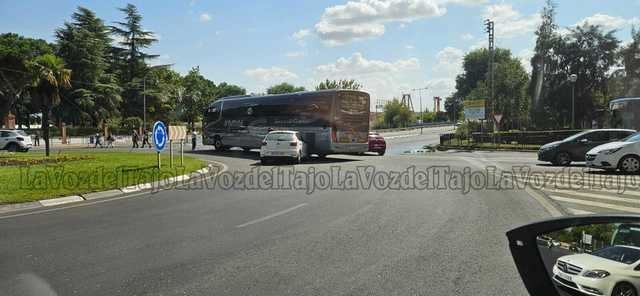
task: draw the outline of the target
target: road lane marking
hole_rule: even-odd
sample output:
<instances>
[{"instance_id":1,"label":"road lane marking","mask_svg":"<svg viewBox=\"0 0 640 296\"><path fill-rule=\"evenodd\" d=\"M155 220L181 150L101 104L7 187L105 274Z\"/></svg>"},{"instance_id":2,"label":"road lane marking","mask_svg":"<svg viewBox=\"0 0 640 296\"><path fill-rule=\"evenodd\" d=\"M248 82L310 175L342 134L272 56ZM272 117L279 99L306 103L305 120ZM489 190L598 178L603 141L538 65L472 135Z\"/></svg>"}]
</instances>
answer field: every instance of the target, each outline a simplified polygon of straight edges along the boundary
<instances>
[{"instance_id":1,"label":"road lane marking","mask_svg":"<svg viewBox=\"0 0 640 296\"><path fill-rule=\"evenodd\" d=\"M383 136L386 140L393 139L409 137L418 136L421 134L410 134L408 135L391 136L385 137Z\"/></svg>"},{"instance_id":2,"label":"road lane marking","mask_svg":"<svg viewBox=\"0 0 640 296\"><path fill-rule=\"evenodd\" d=\"M586 211L577 209L569 208L567 208L568 211L575 215L580 215L595 214L592 212Z\"/></svg>"},{"instance_id":3,"label":"road lane marking","mask_svg":"<svg viewBox=\"0 0 640 296\"><path fill-rule=\"evenodd\" d=\"M548 196L554 200L561 202L583 205L602 208L610 209L619 211L636 213L640 213L640 208L631 207L615 205L607 203L595 202L577 199L568 198L552 195Z\"/></svg>"},{"instance_id":4,"label":"road lane marking","mask_svg":"<svg viewBox=\"0 0 640 296\"><path fill-rule=\"evenodd\" d=\"M248 226L268 220L288 213L293 211L299 208L303 207L307 205L307 203L303 203L293 207L274 213L264 217L258 219L252 220L243 224L237 225L234 227L238 228L242 228Z\"/></svg>"}]
</instances>

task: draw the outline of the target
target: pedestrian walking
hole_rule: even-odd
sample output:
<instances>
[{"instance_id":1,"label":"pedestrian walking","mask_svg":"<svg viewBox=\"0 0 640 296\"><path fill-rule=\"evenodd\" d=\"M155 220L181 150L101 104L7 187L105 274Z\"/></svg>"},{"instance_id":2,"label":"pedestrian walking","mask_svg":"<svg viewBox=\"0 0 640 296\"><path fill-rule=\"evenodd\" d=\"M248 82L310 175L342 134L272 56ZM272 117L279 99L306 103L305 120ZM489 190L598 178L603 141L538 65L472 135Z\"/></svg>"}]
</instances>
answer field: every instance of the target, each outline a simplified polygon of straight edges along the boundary
<instances>
[{"instance_id":1,"label":"pedestrian walking","mask_svg":"<svg viewBox=\"0 0 640 296\"><path fill-rule=\"evenodd\" d=\"M114 148L113 143L115 140L115 139L112 134L109 134L109 135L106 140L107 145L106 148Z\"/></svg>"},{"instance_id":2,"label":"pedestrian walking","mask_svg":"<svg viewBox=\"0 0 640 296\"><path fill-rule=\"evenodd\" d=\"M193 132L192 130L191 137L192 147L192 151L196 149L197 139L197 134L195 130Z\"/></svg>"},{"instance_id":3,"label":"pedestrian walking","mask_svg":"<svg viewBox=\"0 0 640 296\"><path fill-rule=\"evenodd\" d=\"M35 146L40 146L40 139L39 132L36 131L34 135L34 142Z\"/></svg>"},{"instance_id":4,"label":"pedestrian walking","mask_svg":"<svg viewBox=\"0 0 640 296\"><path fill-rule=\"evenodd\" d=\"M134 128L132 135L132 142L133 144L132 149L135 148L139 148L139 144L138 143L139 139L139 135L137 131Z\"/></svg>"},{"instance_id":5,"label":"pedestrian walking","mask_svg":"<svg viewBox=\"0 0 640 296\"><path fill-rule=\"evenodd\" d=\"M103 149L103 145L101 141L102 141L101 139L101 135L100 133L96 133L96 140L94 148L98 148L99 145L101 149L102 147Z\"/></svg>"},{"instance_id":6,"label":"pedestrian walking","mask_svg":"<svg viewBox=\"0 0 640 296\"><path fill-rule=\"evenodd\" d=\"M141 148L143 148L145 147L145 143L148 147L148 148L152 148L150 143L149 140L149 135L147 131L143 131L143 135L142 136L143 140Z\"/></svg>"}]
</instances>

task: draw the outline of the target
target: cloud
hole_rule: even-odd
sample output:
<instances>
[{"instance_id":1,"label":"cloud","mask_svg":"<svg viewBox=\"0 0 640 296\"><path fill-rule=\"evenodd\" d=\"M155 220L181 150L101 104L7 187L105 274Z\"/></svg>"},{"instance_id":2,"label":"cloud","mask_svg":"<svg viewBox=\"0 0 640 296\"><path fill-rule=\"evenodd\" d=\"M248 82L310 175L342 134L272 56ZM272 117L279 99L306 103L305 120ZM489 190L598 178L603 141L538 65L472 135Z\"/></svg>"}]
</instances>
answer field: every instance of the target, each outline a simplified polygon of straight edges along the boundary
<instances>
[{"instance_id":1,"label":"cloud","mask_svg":"<svg viewBox=\"0 0 640 296\"><path fill-rule=\"evenodd\" d=\"M460 49L452 47L445 47L436 54L437 64L433 66L432 70L436 76L449 78L453 79L462 72L462 60L464 56L464 52Z\"/></svg>"},{"instance_id":2,"label":"cloud","mask_svg":"<svg viewBox=\"0 0 640 296\"><path fill-rule=\"evenodd\" d=\"M255 79L261 82L267 83L282 82L293 79L297 79L298 77L295 73L291 72L284 68L276 67L275 66L270 68L260 68L249 69L245 71L246 75Z\"/></svg>"},{"instance_id":3,"label":"cloud","mask_svg":"<svg viewBox=\"0 0 640 296\"><path fill-rule=\"evenodd\" d=\"M494 21L496 38L510 38L525 35L534 32L540 22L540 15L536 13L528 16L523 16L509 4L494 4L486 7L483 16L486 19L490 19Z\"/></svg>"},{"instance_id":4,"label":"cloud","mask_svg":"<svg viewBox=\"0 0 640 296\"><path fill-rule=\"evenodd\" d=\"M206 22L204 23L211 21L212 18L211 17L208 13L202 13L201 15L200 13L199 20L201 22Z\"/></svg>"},{"instance_id":5,"label":"cloud","mask_svg":"<svg viewBox=\"0 0 640 296\"><path fill-rule=\"evenodd\" d=\"M522 65L527 73L531 74L532 70L531 64L531 60L535 53L532 49L524 49L519 52L517 56Z\"/></svg>"},{"instance_id":6,"label":"cloud","mask_svg":"<svg viewBox=\"0 0 640 296\"><path fill-rule=\"evenodd\" d=\"M466 34L461 35L461 39L464 40L471 40L475 37L473 35L469 33L464 33Z\"/></svg>"},{"instance_id":7,"label":"cloud","mask_svg":"<svg viewBox=\"0 0 640 296\"><path fill-rule=\"evenodd\" d=\"M285 56L291 58L296 58L303 57L305 56L305 52L301 51L296 51L292 52L289 52L285 53Z\"/></svg>"},{"instance_id":8,"label":"cloud","mask_svg":"<svg viewBox=\"0 0 640 296\"><path fill-rule=\"evenodd\" d=\"M389 22L398 21L406 23L425 18L445 15L446 9L438 4L437 0L360 0L358 1L350 1L342 5L337 5L326 8L319 21L315 26L315 30L319 37L328 45L339 45L353 41L380 36L385 33L385 23Z\"/></svg>"},{"instance_id":9,"label":"cloud","mask_svg":"<svg viewBox=\"0 0 640 296\"><path fill-rule=\"evenodd\" d=\"M297 40L301 40L309 36L310 34L311 33L309 29L302 29L298 31L293 33L291 37Z\"/></svg>"},{"instance_id":10,"label":"cloud","mask_svg":"<svg viewBox=\"0 0 640 296\"><path fill-rule=\"evenodd\" d=\"M481 5L486 4L490 1L488 0L444 0L440 2L444 4L456 4L466 6L477 6Z\"/></svg>"},{"instance_id":11,"label":"cloud","mask_svg":"<svg viewBox=\"0 0 640 296\"><path fill-rule=\"evenodd\" d=\"M583 25L587 24L600 26L606 31L620 29L627 26L640 22L640 18L636 17L628 19L608 15L599 13L588 17L581 20L573 26Z\"/></svg>"},{"instance_id":12,"label":"cloud","mask_svg":"<svg viewBox=\"0 0 640 296\"><path fill-rule=\"evenodd\" d=\"M321 81L325 79L354 79L363 84L365 90L371 94L372 99L388 99L399 96L402 92L410 89L421 81L416 78L421 76L420 70L420 61L416 58L401 59L394 61L388 61L368 59L364 57L361 53L356 52L349 57L343 57L338 59L334 62L317 66L315 70L316 81Z\"/></svg>"},{"instance_id":13,"label":"cloud","mask_svg":"<svg viewBox=\"0 0 640 296\"><path fill-rule=\"evenodd\" d=\"M412 50L416 48L412 45L405 45L405 49L410 50Z\"/></svg>"},{"instance_id":14,"label":"cloud","mask_svg":"<svg viewBox=\"0 0 640 296\"><path fill-rule=\"evenodd\" d=\"M375 73L380 73L397 72L403 70L415 69L420 68L418 58L411 58L404 60L400 60L393 62L387 62L379 60L368 60L363 57L361 53L357 52L348 58L340 58L334 63L317 66L317 71L322 74L331 76L350 75L361 75Z\"/></svg>"}]
</instances>

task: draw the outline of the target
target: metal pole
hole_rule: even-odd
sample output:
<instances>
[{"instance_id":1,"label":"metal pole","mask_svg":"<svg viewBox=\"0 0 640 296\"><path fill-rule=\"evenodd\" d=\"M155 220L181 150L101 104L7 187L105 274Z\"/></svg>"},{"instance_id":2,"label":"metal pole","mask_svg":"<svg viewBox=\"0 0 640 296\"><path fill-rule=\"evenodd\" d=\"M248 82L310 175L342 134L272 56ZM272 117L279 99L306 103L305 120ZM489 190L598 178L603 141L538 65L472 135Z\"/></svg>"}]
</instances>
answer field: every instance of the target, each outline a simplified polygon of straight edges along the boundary
<instances>
[{"instance_id":1,"label":"metal pole","mask_svg":"<svg viewBox=\"0 0 640 296\"><path fill-rule=\"evenodd\" d=\"M184 147L184 142L182 139L180 142L181 151L180 152L180 159L181 167L184 167L183 155Z\"/></svg>"},{"instance_id":2,"label":"metal pole","mask_svg":"<svg viewBox=\"0 0 640 296\"><path fill-rule=\"evenodd\" d=\"M571 128L574 129L575 127L575 82L572 82L572 111L571 124Z\"/></svg>"},{"instance_id":3,"label":"metal pole","mask_svg":"<svg viewBox=\"0 0 640 296\"><path fill-rule=\"evenodd\" d=\"M420 122L421 126L420 129L420 133L423 134L423 124L424 126L423 117L423 112L422 101L421 90L423 89L419 89L420 111Z\"/></svg>"},{"instance_id":4,"label":"metal pole","mask_svg":"<svg viewBox=\"0 0 640 296\"><path fill-rule=\"evenodd\" d=\"M159 171L161 168L161 163L160 152L157 152L157 164Z\"/></svg>"},{"instance_id":5,"label":"metal pole","mask_svg":"<svg viewBox=\"0 0 640 296\"><path fill-rule=\"evenodd\" d=\"M146 75L143 79L143 132L146 132Z\"/></svg>"},{"instance_id":6,"label":"metal pole","mask_svg":"<svg viewBox=\"0 0 640 296\"><path fill-rule=\"evenodd\" d=\"M170 140L169 143L169 147L170 163L170 168L174 167L173 166L173 157L172 144L172 140Z\"/></svg>"}]
</instances>

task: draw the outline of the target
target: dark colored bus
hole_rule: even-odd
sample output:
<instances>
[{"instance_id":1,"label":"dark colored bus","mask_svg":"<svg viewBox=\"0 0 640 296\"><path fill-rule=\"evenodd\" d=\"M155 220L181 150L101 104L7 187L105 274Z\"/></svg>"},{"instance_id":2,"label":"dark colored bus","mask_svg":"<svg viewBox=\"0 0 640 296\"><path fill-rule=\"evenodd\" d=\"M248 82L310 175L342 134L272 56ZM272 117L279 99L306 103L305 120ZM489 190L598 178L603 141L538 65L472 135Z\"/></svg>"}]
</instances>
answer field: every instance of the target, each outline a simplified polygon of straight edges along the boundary
<instances>
[{"instance_id":1,"label":"dark colored bus","mask_svg":"<svg viewBox=\"0 0 640 296\"><path fill-rule=\"evenodd\" d=\"M616 128L622 128L629 129L640 130L640 97L636 97L634 98L620 98L614 99L609 102L610 119L611 127Z\"/></svg>"},{"instance_id":2,"label":"dark colored bus","mask_svg":"<svg viewBox=\"0 0 640 296\"><path fill-rule=\"evenodd\" d=\"M265 135L272 130L287 130L298 131L308 146L309 153L323 157L328 154L359 153L368 151L369 114L370 110L370 96L366 92L347 90L324 90L320 91L301 92L279 95L226 97L215 101L209 105L204 115L203 130L203 144L215 146L216 150L224 150L231 147L241 147L246 150L260 147Z\"/></svg>"}]
</instances>

